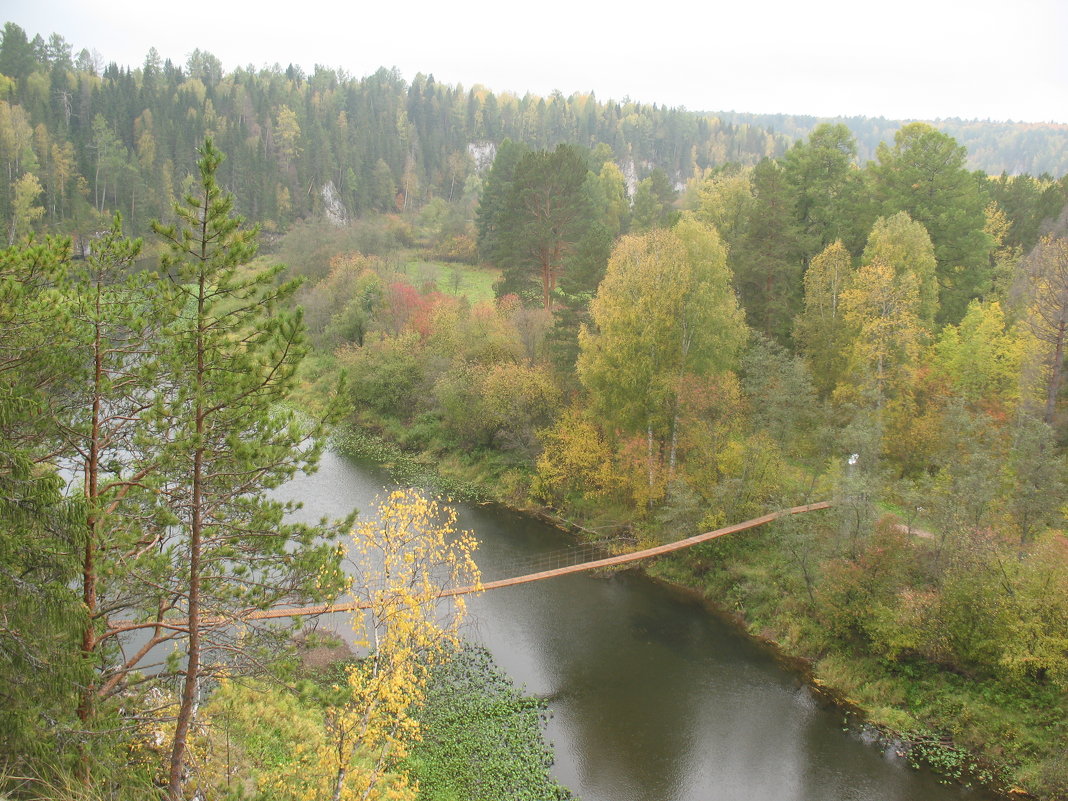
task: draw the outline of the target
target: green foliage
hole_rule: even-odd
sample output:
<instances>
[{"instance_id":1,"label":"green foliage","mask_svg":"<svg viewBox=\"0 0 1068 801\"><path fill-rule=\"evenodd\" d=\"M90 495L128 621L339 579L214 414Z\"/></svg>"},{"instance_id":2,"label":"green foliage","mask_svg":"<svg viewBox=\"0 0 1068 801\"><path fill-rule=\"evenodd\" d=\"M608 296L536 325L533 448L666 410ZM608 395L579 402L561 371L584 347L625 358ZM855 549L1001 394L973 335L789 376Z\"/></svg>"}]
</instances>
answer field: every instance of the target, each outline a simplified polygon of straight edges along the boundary
<instances>
[{"instance_id":1,"label":"green foliage","mask_svg":"<svg viewBox=\"0 0 1068 801\"><path fill-rule=\"evenodd\" d=\"M228 799L261 799L270 798L289 801L303 801L302 796L285 792L281 786L283 777L298 771L314 771L319 767L311 757L323 738L323 711L320 706L277 685L252 681L241 682L224 679L210 692L198 715L201 723L194 747L199 758L194 783L201 793Z\"/></svg>"},{"instance_id":2,"label":"green foliage","mask_svg":"<svg viewBox=\"0 0 1068 801\"><path fill-rule=\"evenodd\" d=\"M607 273L590 308L595 327L580 334L579 375L592 396L593 405L612 427L643 434L648 426L663 438L670 429L676 408L677 381L687 375L711 375L730 368L746 334L726 270L724 247L716 232L686 217L674 229L623 239L613 253Z\"/></svg>"},{"instance_id":3,"label":"green foliage","mask_svg":"<svg viewBox=\"0 0 1068 801\"><path fill-rule=\"evenodd\" d=\"M370 461L385 466L395 482L419 487L438 495L469 502L486 502L489 498L487 489L479 483L448 475L402 451L397 445L395 439L387 439L363 428L352 426L341 426L331 434L332 446L342 453L357 459Z\"/></svg>"},{"instance_id":4,"label":"green foliage","mask_svg":"<svg viewBox=\"0 0 1068 801\"><path fill-rule=\"evenodd\" d=\"M597 426L577 409L573 408L564 412L555 425L541 432L542 451L537 461L537 473L533 490L534 499L560 506L582 498L600 498L614 490L619 482L613 462L613 451Z\"/></svg>"},{"instance_id":5,"label":"green foliage","mask_svg":"<svg viewBox=\"0 0 1068 801\"><path fill-rule=\"evenodd\" d=\"M710 172L700 180L696 188L696 200L689 205L698 220L715 228L723 238L729 249L736 248L745 232L753 205L752 170L731 170L726 168Z\"/></svg>"},{"instance_id":6,"label":"green foliage","mask_svg":"<svg viewBox=\"0 0 1068 801\"><path fill-rule=\"evenodd\" d=\"M498 295L514 293L523 298L540 298L544 308L549 310L557 286L592 222L592 212L585 187L588 169L586 156L573 146L560 145L553 151L529 151L520 157L508 182L500 209L480 209L480 230L493 230L492 253L495 263L504 270ZM481 249L486 252L486 234Z\"/></svg>"},{"instance_id":7,"label":"green foliage","mask_svg":"<svg viewBox=\"0 0 1068 801\"><path fill-rule=\"evenodd\" d=\"M181 302L179 315L165 331L167 346L160 357L168 388L155 399L152 420L162 445L160 494L167 551L176 562L174 577L178 595L187 599L188 636L184 644L187 656L170 764L168 795L174 800L180 796L185 753L199 680L226 665L243 669L258 639L277 641L278 629L248 627L239 641L211 626L201 630L200 615L208 610L241 619L247 610L333 598L344 585L333 541L347 525L347 521L309 525L283 522L296 505L271 499L266 492L316 464L322 447L322 423L312 423L288 406L298 365L306 350L301 315L280 307L297 290L296 282L277 283L280 266L253 274L243 269L256 253L256 229L245 229L233 209L233 197L222 190L216 177L223 157L208 138L201 152L199 185L174 208L182 226L154 226L170 248L162 263Z\"/></svg>"},{"instance_id":8,"label":"green foliage","mask_svg":"<svg viewBox=\"0 0 1068 801\"><path fill-rule=\"evenodd\" d=\"M777 162L767 158L752 171L752 202L743 232L729 257L736 289L750 327L782 343L788 342L792 334L793 320L800 308L802 281L802 241L800 229L794 215L794 200L787 182L785 169Z\"/></svg>"},{"instance_id":9,"label":"green foliage","mask_svg":"<svg viewBox=\"0 0 1068 801\"><path fill-rule=\"evenodd\" d=\"M1065 144L1068 136L1058 123L997 122L950 118L929 122L932 126L967 147L969 168L983 171L992 175L1009 173L1011 177L1025 172L1034 175L1063 175L1068 169ZM725 122L739 126L751 126L775 131L795 141L814 134L816 129L826 126L845 126L854 139L859 162L864 163L875 157L878 145L891 139L906 122L884 118L854 117L820 118L808 115L758 114L739 112L719 112L718 116Z\"/></svg>"},{"instance_id":10,"label":"green foliage","mask_svg":"<svg viewBox=\"0 0 1068 801\"><path fill-rule=\"evenodd\" d=\"M1022 251L1028 251L1038 242L1043 224L1058 218L1067 200L1064 183L1047 178L1048 174L1061 174L1062 170L1047 170L1033 171L1037 174L1046 172L1047 176L1036 178L1029 175L1008 175L1003 172L1000 176L988 178L987 190L991 197L1005 213L1009 221L1009 228L1004 244Z\"/></svg>"},{"instance_id":11,"label":"green foliage","mask_svg":"<svg viewBox=\"0 0 1068 801\"><path fill-rule=\"evenodd\" d=\"M450 801L461 798L473 801L569 799L572 795L548 775L552 760L551 751L543 739L544 704L524 695L515 688L484 649L466 644L448 661L434 670L427 691L425 704L417 716L426 733L410 754L405 766L419 782L422 796L433 801Z\"/></svg>"},{"instance_id":12,"label":"green foliage","mask_svg":"<svg viewBox=\"0 0 1068 801\"><path fill-rule=\"evenodd\" d=\"M106 241L85 244L107 209L122 207L136 230L152 215L179 225L160 227L183 251L179 318L159 348L171 375L158 381L157 428L137 446L187 452L199 440L219 457L217 474L245 473L270 486L291 472L293 441L309 432L284 410L303 345L300 318L278 312L296 297L266 260L257 262L222 193L172 212L171 200L206 189L191 148L210 129L232 156L210 170L271 233L290 226L277 247L308 282L300 294L312 341L349 368L354 405L385 437L350 432L345 449L389 463L399 478L466 495L479 480L500 498L565 504L588 515L645 517L643 535L728 521L807 497L834 493L839 505L823 523L784 525L762 536L707 546L677 568L806 655L822 655L886 725L912 727L928 758L953 773L969 748L1024 764L1028 785L1055 798L1063 784L1063 724L1048 713L1063 703L1064 669L1063 450L1048 424L1058 425L1064 350L1035 328L1043 314L1058 321L1057 254L1049 242L1018 270L1016 262L1065 204L1065 181L972 175L946 125L906 125L868 170L857 169L892 126L871 121L858 143L844 125L822 125L796 147L749 124L581 96L525 97L459 91L419 75L409 85L387 69L358 81L326 69L223 72L217 58L197 50L184 71L151 55L141 71L90 75L88 54L75 64L62 40L34 49L18 26L7 26L0 52L0 159L9 171L0 195L5 234L21 240L36 229L77 232L76 252L108 258ZM0 608L8 622L0 635L0 747L60 776L77 768L73 742L108 764L107 743L81 740L71 716L86 678L73 656L86 627L74 597L76 530L87 514L61 499L50 462L59 445L56 402L78 407L85 383L70 351L75 293L64 294L66 247L55 243L5 251L0 266L0 528ZM146 481L159 498L168 492L179 510L137 508L165 597L185 597L176 573L187 542L177 459ZM249 608L282 596L228 586L222 575L250 559L268 573L292 553L258 536L236 547L219 542L206 586L221 606ZM283 510L239 494L218 523L278 531ZM321 559L300 532L299 573L281 578L294 597L320 593L309 578ZM477 228L481 257L508 269L497 307L485 303L494 272L467 268ZM211 332L207 385L193 381L195 318ZM184 426L181 414L204 400L228 409L201 433ZM695 218L674 219L672 183L689 178ZM908 523L873 525L877 500L906 506ZM631 208L615 158L646 171ZM142 311L137 292L120 316L134 328L169 316ZM736 364L745 334L731 286L760 333ZM470 778L467 766L425 759L431 776ZM193 232L208 221L226 247L215 252ZM241 400L266 375L270 404ZM281 760L283 748L264 726L262 753ZM1036 392L1045 383L1046 427L1033 419ZM605 274L615 238L629 226L648 235L620 243ZM474 165L498 142L497 159L484 177ZM348 224L313 222L335 208L332 191ZM834 399L825 422L811 387ZM874 221L861 272L851 264ZM122 589L120 570L110 571L100 590ZM159 597L140 587L135 601L145 610ZM983 300L996 276L1003 305ZM796 133L807 123L796 119L774 127ZM34 621L49 629L47 639L29 636ZM558 204L553 214L534 213L541 200ZM857 469L840 467L850 453L860 454ZM470 792L445 782L442 797ZM251 307L276 311L267 323Z\"/></svg>"},{"instance_id":13,"label":"green foliage","mask_svg":"<svg viewBox=\"0 0 1068 801\"><path fill-rule=\"evenodd\" d=\"M506 138L500 145L484 183L476 216L478 235L478 249L482 260L499 265L508 257L507 229L502 224L514 185L516 167L527 151L525 147Z\"/></svg>"},{"instance_id":14,"label":"green foliage","mask_svg":"<svg viewBox=\"0 0 1068 801\"><path fill-rule=\"evenodd\" d=\"M821 411L809 373L800 357L791 355L783 348L763 337L753 336L740 362L742 387L749 404L746 423L754 430L767 433L784 452L803 453L805 448L819 441L814 435L821 421Z\"/></svg>"},{"instance_id":15,"label":"green foliage","mask_svg":"<svg viewBox=\"0 0 1068 801\"><path fill-rule=\"evenodd\" d=\"M956 324L962 317L970 300L983 295L990 288L991 272L988 257L992 244L984 229L985 193L979 180L965 169L965 150L950 137L923 123L911 123L901 128L895 136L893 148L884 144L878 148L878 163L871 166L876 198L881 202L885 215L903 211L926 228L934 245L939 287L939 320Z\"/></svg>"},{"instance_id":16,"label":"green foliage","mask_svg":"<svg viewBox=\"0 0 1068 801\"><path fill-rule=\"evenodd\" d=\"M849 361L850 373L835 392L839 402L858 401L874 411L880 424L885 422L882 416L884 409L896 402L908 403L923 336L918 314L920 306L918 281L912 272L897 274L892 266L877 262L862 267L856 272L850 285L841 295L844 321L854 334Z\"/></svg>"},{"instance_id":17,"label":"green foliage","mask_svg":"<svg viewBox=\"0 0 1068 801\"><path fill-rule=\"evenodd\" d=\"M815 385L825 397L829 395L841 378L847 366L849 340L852 333L846 323L842 296L851 283L853 275L852 258L840 241L835 241L812 259L804 278L804 307L795 324L795 336L810 367Z\"/></svg>"},{"instance_id":18,"label":"green foliage","mask_svg":"<svg viewBox=\"0 0 1068 801\"><path fill-rule=\"evenodd\" d=\"M1044 369L1045 399L1044 422L1054 424L1058 398L1063 386L1065 355L1068 351L1068 238L1046 235L1024 261L1020 283L1024 284L1025 319L1030 332L1040 344L1039 348Z\"/></svg>"},{"instance_id":19,"label":"green foliage","mask_svg":"<svg viewBox=\"0 0 1068 801\"><path fill-rule=\"evenodd\" d=\"M315 576L299 575L333 548L316 540L336 535L338 531L280 523L289 506L267 499L262 493L316 462L320 453L322 428L285 406L292 392L296 367L306 351L300 314L286 312L280 305L294 294L299 282L277 283L281 265L251 275L242 268L256 253L256 229L242 228L243 219L233 214L233 198L219 187L215 177L223 157L208 139L202 151L200 188L175 210L185 227L156 226L172 250L163 261L185 303L185 310L166 333L172 346L163 359L173 378L174 394L159 398L157 414L178 484L168 502L178 521L189 525L187 499L196 470L188 461L195 454L225 462L229 471L201 477L200 492L220 504L206 513L224 515L227 505L236 503L243 511L244 532L273 532L268 536L249 536L245 542L227 543L220 533L235 522L224 516L212 522L219 527L221 559L240 557L244 570L255 572L259 580L242 591L226 590L220 609L237 602L257 607L272 605L292 593L320 595L314 587ZM289 567L277 563L276 555L286 549Z\"/></svg>"},{"instance_id":20,"label":"green foliage","mask_svg":"<svg viewBox=\"0 0 1068 801\"><path fill-rule=\"evenodd\" d=\"M795 196L794 214L803 238L803 250L810 257L836 241L843 240L855 248L862 208L860 209L863 187L854 168L857 152L855 137L844 124L823 123L817 126L810 134L807 142L798 142L788 150L782 161L785 179Z\"/></svg>"},{"instance_id":21,"label":"green foliage","mask_svg":"<svg viewBox=\"0 0 1068 801\"><path fill-rule=\"evenodd\" d=\"M435 386L435 394L442 412L444 427L457 435L461 444L494 445L502 451L516 451L529 457L536 451L536 431L548 425L560 403L560 394L544 368L508 363L501 363L485 368L469 367L444 374Z\"/></svg>"},{"instance_id":22,"label":"green foliage","mask_svg":"<svg viewBox=\"0 0 1068 801\"><path fill-rule=\"evenodd\" d=\"M1051 428L1044 422L1026 415L1020 415L1011 429L1011 445L1005 467L1005 476L1008 487L1005 505L1010 530L1017 534L1021 546L1026 546L1042 531L1048 527L1062 527L1065 520L1065 504L1068 499L1068 484L1066 480L1066 463L1063 454L1057 452Z\"/></svg>"},{"instance_id":23,"label":"green foliage","mask_svg":"<svg viewBox=\"0 0 1068 801\"><path fill-rule=\"evenodd\" d=\"M1020 376L1026 349L1026 342L1015 328L1009 324L999 303L995 301L986 303L973 300L959 326L948 325L943 328L936 346L935 367L949 378L956 392L970 404L983 405L989 408L1011 410L1020 396Z\"/></svg>"},{"instance_id":24,"label":"green foliage","mask_svg":"<svg viewBox=\"0 0 1068 801\"><path fill-rule=\"evenodd\" d=\"M77 549L82 540L80 524L83 508L64 494L62 479L47 463L57 433L46 411L48 394L65 389L64 380L76 363L60 339L66 326L59 286L65 278L67 241L51 240L31 247L0 249L0 406L0 620L0 758L12 772L70 768L73 755L64 742L81 741L74 715L79 687L89 681L87 667L78 656L77 646L87 621L74 588L78 575Z\"/></svg>"},{"instance_id":25,"label":"green foliage","mask_svg":"<svg viewBox=\"0 0 1068 801\"><path fill-rule=\"evenodd\" d=\"M642 234L658 228L670 227L678 218L678 214L672 208L678 194L671 185L666 174L662 169L657 168L647 177L638 183L634 195L631 212L629 232L635 234Z\"/></svg>"},{"instance_id":26,"label":"green foliage","mask_svg":"<svg viewBox=\"0 0 1068 801\"><path fill-rule=\"evenodd\" d=\"M375 334L369 337L362 348L344 348L338 352L339 362L348 372L353 400L382 412L389 413L405 418L411 417L420 401L419 388L425 383L424 362L418 344L419 336L413 332L405 332L398 336Z\"/></svg>"},{"instance_id":27,"label":"green foliage","mask_svg":"<svg viewBox=\"0 0 1068 801\"><path fill-rule=\"evenodd\" d=\"M922 321L929 327L933 327L938 305L938 289L935 254L930 238L922 225L912 220L906 212L899 212L889 217L879 217L874 223L862 255L862 262L868 265L877 263L892 266L897 274L912 274L919 288L920 304L917 312Z\"/></svg>"},{"instance_id":28,"label":"green foliage","mask_svg":"<svg viewBox=\"0 0 1068 801\"><path fill-rule=\"evenodd\" d=\"M348 296L348 302L339 310L332 315L324 333L324 338L335 343L352 342L358 346L362 346L371 324L376 307L381 303L383 292L382 282L378 275L370 271L366 271L356 279Z\"/></svg>"}]
</instances>

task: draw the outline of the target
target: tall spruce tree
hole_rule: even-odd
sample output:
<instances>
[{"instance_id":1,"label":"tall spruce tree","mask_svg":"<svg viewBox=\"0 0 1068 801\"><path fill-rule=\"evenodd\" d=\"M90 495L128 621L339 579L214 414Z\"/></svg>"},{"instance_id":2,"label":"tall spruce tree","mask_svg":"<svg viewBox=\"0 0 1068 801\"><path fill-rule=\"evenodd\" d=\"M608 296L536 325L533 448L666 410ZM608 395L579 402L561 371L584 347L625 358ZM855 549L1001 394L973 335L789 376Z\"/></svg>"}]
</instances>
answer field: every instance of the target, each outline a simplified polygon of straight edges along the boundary
<instances>
[{"instance_id":1,"label":"tall spruce tree","mask_svg":"<svg viewBox=\"0 0 1068 801\"><path fill-rule=\"evenodd\" d=\"M153 225L171 248L163 263L184 302L162 358L169 377L160 389L156 410L157 433L165 444L166 480L159 489L169 515L170 552L182 562L185 642L185 665L168 775L168 796L175 801L181 798L189 736L201 680L225 667L231 671L243 669L240 657L260 639L278 635L246 624L249 612L284 603L305 603L331 596L341 588L341 575L333 542L342 524L310 526L283 521L293 505L273 500L266 493L300 471L313 468L320 453L320 426L303 421L287 403L305 347L301 314L282 310L281 302L293 294L298 282L277 282L281 266L261 270L248 266L256 252L257 229L246 229L233 211L233 198L219 186L215 176L223 157L209 138L200 151L198 187L174 207L180 226Z\"/></svg>"},{"instance_id":2,"label":"tall spruce tree","mask_svg":"<svg viewBox=\"0 0 1068 801\"><path fill-rule=\"evenodd\" d=\"M799 227L806 268L813 256L837 240L844 240L847 246L856 247L862 234L858 220L864 216L866 201L863 191L860 172L854 168L857 151L855 138L845 124L823 123L814 128L806 142L797 142L782 159L785 181L794 197L794 217Z\"/></svg>"},{"instance_id":3,"label":"tall spruce tree","mask_svg":"<svg viewBox=\"0 0 1068 801\"><path fill-rule=\"evenodd\" d=\"M877 151L877 161L870 164L869 169L874 181L874 193L886 217L902 210L926 228L934 246L939 286L939 322L959 323L971 299L985 295L991 284L991 270L988 256L993 242L984 231L986 196L980 179L965 168L966 151L953 138L923 123L909 123L896 132L893 147L881 143Z\"/></svg>"},{"instance_id":4,"label":"tall spruce tree","mask_svg":"<svg viewBox=\"0 0 1068 801\"><path fill-rule=\"evenodd\" d=\"M527 152L527 148L506 138L497 150L493 163L488 173L482 190L476 215L476 223L478 234L478 249L481 258L492 263L500 263L507 257L506 235L501 231L501 224L508 198L512 190L516 167L521 159Z\"/></svg>"},{"instance_id":5,"label":"tall spruce tree","mask_svg":"<svg viewBox=\"0 0 1068 801\"><path fill-rule=\"evenodd\" d=\"M731 256L731 266L734 273L734 282L749 325L756 330L784 344L789 343L794 319L801 306L802 278L801 238L798 225L794 220L791 194L785 181L783 168L774 160L765 159L752 172L753 201L743 234Z\"/></svg>"}]
</instances>

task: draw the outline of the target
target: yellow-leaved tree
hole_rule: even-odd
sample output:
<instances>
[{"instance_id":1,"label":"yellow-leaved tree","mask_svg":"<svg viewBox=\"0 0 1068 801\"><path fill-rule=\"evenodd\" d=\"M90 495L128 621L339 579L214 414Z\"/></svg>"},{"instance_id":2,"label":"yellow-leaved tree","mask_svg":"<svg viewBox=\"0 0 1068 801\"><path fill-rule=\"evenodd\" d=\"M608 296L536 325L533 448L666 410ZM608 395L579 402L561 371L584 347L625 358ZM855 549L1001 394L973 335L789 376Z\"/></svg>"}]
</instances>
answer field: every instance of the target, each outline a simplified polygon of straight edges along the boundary
<instances>
[{"instance_id":1,"label":"yellow-leaved tree","mask_svg":"<svg viewBox=\"0 0 1068 801\"><path fill-rule=\"evenodd\" d=\"M915 366L918 362L923 334L918 314L920 303L918 281L912 273L895 271L894 267L880 262L860 267L850 287L840 295L845 321L855 332L850 363L851 373L838 387L835 394L840 399L862 399L880 415L888 402L898 399L909 391Z\"/></svg>"},{"instance_id":2,"label":"yellow-leaved tree","mask_svg":"<svg viewBox=\"0 0 1068 801\"><path fill-rule=\"evenodd\" d=\"M417 790L395 767L406 755L410 744L419 739L419 726L412 713L422 704L430 670L459 644L458 631L465 612L464 597L440 598L448 588L477 586L480 578L473 556L477 543L471 532L456 530L456 512L414 490L394 490L378 508L377 514L356 526L350 553L354 576L352 594L366 608L356 613L354 625L368 654L347 670L347 683L326 715L327 737L319 759L320 776L330 784L328 797L336 801L415 798Z\"/></svg>"},{"instance_id":3,"label":"yellow-leaved tree","mask_svg":"<svg viewBox=\"0 0 1068 801\"><path fill-rule=\"evenodd\" d=\"M626 236L616 244L590 310L593 325L583 327L579 336L578 376L589 395L591 409L631 456L645 464L646 490L634 493L654 501L664 477L671 481L675 475L679 441L687 433L679 428L688 418L681 404L686 395L679 390L688 379L718 377L732 368L748 334L726 262L726 250L718 233L687 213L671 230L654 230L642 236Z\"/></svg>"}]
</instances>

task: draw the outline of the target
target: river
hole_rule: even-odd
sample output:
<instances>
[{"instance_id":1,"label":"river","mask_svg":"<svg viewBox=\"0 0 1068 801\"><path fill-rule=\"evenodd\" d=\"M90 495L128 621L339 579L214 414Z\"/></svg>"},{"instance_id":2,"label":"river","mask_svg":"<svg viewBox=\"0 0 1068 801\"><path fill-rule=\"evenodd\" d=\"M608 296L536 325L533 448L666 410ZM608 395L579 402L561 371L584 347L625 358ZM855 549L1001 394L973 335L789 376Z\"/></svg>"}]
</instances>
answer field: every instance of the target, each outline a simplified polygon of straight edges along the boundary
<instances>
[{"instance_id":1,"label":"river","mask_svg":"<svg viewBox=\"0 0 1068 801\"><path fill-rule=\"evenodd\" d=\"M609 575L579 574L485 593L470 600L466 637L484 644L519 686L548 700L551 716L547 734L555 749L554 776L585 801L990 801L992 794L941 785L931 773L917 770L843 721L843 713L820 703L796 676L690 596L632 570ZM540 522L499 507L458 506L460 527L473 530L480 542L477 560L486 578L497 578L518 560L569 546L568 535ZM342 516L354 507L369 511L389 483L384 471L326 452L317 473L292 480L279 494L305 503L301 515L308 520Z\"/></svg>"}]
</instances>

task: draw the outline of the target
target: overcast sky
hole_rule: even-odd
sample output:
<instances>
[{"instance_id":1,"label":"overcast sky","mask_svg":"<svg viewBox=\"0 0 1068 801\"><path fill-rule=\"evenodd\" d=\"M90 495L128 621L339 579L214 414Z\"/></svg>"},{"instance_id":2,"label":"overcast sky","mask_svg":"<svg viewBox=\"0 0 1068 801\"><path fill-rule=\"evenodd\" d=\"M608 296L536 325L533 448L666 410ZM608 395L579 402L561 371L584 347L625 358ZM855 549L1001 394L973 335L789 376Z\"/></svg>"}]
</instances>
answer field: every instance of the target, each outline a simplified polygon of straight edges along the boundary
<instances>
[{"instance_id":1,"label":"overcast sky","mask_svg":"<svg viewBox=\"0 0 1068 801\"><path fill-rule=\"evenodd\" d=\"M137 67L152 45L166 58L182 63L195 47L215 54L226 68L297 64L310 73L316 63L340 69L357 78L394 65L408 81L419 71L445 83L482 84L499 93L595 92L599 99L632 99L703 111L881 116L896 119L964 118L1068 123L1068 0L690 0L633 4L555 0L418 0L396 1L249 0L4 0L0 18L21 25L29 35L59 33L76 48L97 49L104 60Z\"/></svg>"}]
</instances>

